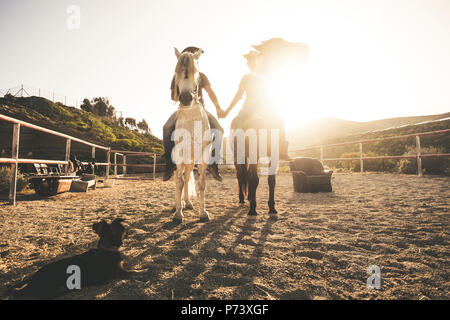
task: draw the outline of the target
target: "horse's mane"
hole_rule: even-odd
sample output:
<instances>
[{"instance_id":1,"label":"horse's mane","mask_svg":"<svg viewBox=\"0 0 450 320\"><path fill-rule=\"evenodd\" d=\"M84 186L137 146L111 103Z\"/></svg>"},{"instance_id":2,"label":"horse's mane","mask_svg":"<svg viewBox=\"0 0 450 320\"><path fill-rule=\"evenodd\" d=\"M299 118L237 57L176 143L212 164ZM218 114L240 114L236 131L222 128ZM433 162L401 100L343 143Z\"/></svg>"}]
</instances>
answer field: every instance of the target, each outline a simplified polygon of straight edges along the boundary
<instances>
[{"instance_id":1,"label":"horse's mane","mask_svg":"<svg viewBox=\"0 0 450 320\"><path fill-rule=\"evenodd\" d=\"M176 82L178 79L187 78L191 76L191 75L195 77L197 76L199 71L197 65L194 60L194 55L188 52L184 52L186 53L181 54L176 65L175 72L175 76Z\"/></svg>"}]
</instances>

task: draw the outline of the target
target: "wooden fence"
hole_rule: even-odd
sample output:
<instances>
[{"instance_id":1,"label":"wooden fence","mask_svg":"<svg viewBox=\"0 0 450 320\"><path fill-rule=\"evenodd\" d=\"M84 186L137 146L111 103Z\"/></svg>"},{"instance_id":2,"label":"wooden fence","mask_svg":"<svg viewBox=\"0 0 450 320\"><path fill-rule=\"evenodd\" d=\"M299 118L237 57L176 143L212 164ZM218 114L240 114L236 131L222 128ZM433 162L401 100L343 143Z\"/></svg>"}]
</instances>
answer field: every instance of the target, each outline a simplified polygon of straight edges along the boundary
<instances>
[{"instance_id":1,"label":"wooden fence","mask_svg":"<svg viewBox=\"0 0 450 320\"><path fill-rule=\"evenodd\" d=\"M315 146L289 151L293 155L302 151L319 149L320 153L320 160L322 163L326 161L351 161L360 160L360 171L364 172L364 160L375 160L398 159L417 159L418 173L419 177L423 175L422 164L422 158L437 157L450 157L450 153L438 154L422 154L421 149L421 142L420 137L424 136L428 136L446 133L450 133L450 129L444 129L435 131L396 136L383 138L364 140L332 144ZM384 141L404 139L414 137L415 137L416 145L416 155L385 156L364 157L363 152L363 144ZM359 157L351 158L324 158L324 150L327 149L340 146L345 146L354 145L359 143Z\"/></svg>"},{"instance_id":2,"label":"wooden fence","mask_svg":"<svg viewBox=\"0 0 450 320\"><path fill-rule=\"evenodd\" d=\"M13 123L12 146L12 151L11 158L0 158L0 163L11 164L12 174L10 182L9 199L12 205L16 204L18 164L59 164L64 165L64 169L66 173L68 169L71 149L71 142L74 141L91 147L92 158L95 159L96 149L104 150L107 154L106 161L94 164L106 167L106 179L109 179L109 175L110 167L113 167L114 174L117 178L117 167L123 167L123 175L126 175L126 167L153 167L153 179L156 179L156 153L123 151L117 150L111 150L111 148L98 145L55 131L41 127L16 119L0 114L0 120ZM20 127L26 127L66 139L65 157L64 161L43 159L25 159L19 158L20 134ZM153 156L153 164L127 164L127 155L138 156ZM122 164L117 163L117 156L122 156ZM114 153L114 162L111 164L111 154Z\"/></svg>"}]
</instances>

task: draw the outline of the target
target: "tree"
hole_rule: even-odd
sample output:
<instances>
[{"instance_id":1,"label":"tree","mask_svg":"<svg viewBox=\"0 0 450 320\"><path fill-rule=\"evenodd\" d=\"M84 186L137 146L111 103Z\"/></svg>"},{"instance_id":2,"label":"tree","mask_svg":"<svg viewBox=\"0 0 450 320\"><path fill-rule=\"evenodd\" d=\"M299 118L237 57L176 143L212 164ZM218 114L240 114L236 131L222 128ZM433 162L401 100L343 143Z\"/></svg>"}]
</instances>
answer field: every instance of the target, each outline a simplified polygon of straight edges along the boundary
<instances>
[{"instance_id":1,"label":"tree","mask_svg":"<svg viewBox=\"0 0 450 320\"><path fill-rule=\"evenodd\" d=\"M107 98L102 98L98 97L100 98L95 98L91 101L94 103L94 113L102 117L104 117L108 115L109 102Z\"/></svg>"},{"instance_id":2,"label":"tree","mask_svg":"<svg viewBox=\"0 0 450 320\"><path fill-rule=\"evenodd\" d=\"M128 118L125 119L125 124L129 126L131 129L136 128L136 120L133 118L128 117Z\"/></svg>"},{"instance_id":3,"label":"tree","mask_svg":"<svg viewBox=\"0 0 450 320\"><path fill-rule=\"evenodd\" d=\"M117 118L117 122L119 126L124 127L125 127L124 118L121 116Z\"/></svg>"},{"instance_id":4,"label":"tree","mask_svg":"<svg viewBox=\"0 0 450 320\"><path fill-rule=\"evenodd\" d=\"M148 134L150 130L149 129L149 128L148 124L145 119L141 119L143 120L137 124L137 127L145 133L143 134Z\"/></svg>"},{"instance_id":5,"label":"tree","mask_svg":"<svg viewBox=\"0 0 450 320\"><path fill-rule=\"evenodd\" d=\"M90 101L88 100L90 99L85 98L83 101L83 102L80 107L83 110L87 112L93 113L93 107Z\"/></svg>"}]
</instances>

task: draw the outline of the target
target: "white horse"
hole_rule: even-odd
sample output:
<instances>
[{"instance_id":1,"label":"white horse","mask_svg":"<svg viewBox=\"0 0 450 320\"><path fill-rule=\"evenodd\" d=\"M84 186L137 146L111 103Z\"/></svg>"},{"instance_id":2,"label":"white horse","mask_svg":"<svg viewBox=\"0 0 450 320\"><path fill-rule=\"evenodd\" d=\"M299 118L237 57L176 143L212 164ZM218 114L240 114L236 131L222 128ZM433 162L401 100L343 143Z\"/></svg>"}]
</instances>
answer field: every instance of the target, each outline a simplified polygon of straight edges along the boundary
<instances>
[{"instance_id":1,"label":"white horse","mask_svg":"<svg viewBox=\"0 0 450 320\"><path fill-rule=\"evenodd\" d=\"M193 172L194 165L198 163L199 175L199 180L198 185L200 196L200 221L209 221L210 217L205 208L205 201L206 171L210 158L212 137L210 131L209 122L203 106L199 101L198 91L199 73L197 61L203 51L200 50L194 54L187 52L180 54L176 48L175 53L178 60L175 71L175 89L178 96L179 106L176 123L175 131L173 136L175 144L172 154L172 158L176 164L176 168L174 176L176 182L175 205L175 213L173 219L176 222L182 222L184 217L183 208L192 208L192 204L190 200L190 195L195 194L195 186ZM184 202L183 199L183 190L184 192Z\"/></svg>"}]
</instances>

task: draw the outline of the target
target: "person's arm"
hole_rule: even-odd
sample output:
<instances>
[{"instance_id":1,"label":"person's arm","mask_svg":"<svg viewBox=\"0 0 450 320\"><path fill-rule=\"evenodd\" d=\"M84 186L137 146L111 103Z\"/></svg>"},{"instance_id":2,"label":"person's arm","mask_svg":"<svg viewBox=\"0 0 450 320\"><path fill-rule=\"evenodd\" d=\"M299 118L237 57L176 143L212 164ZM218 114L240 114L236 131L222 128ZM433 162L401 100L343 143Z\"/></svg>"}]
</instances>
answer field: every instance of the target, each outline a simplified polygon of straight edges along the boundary
<instances>
[{"instance_id":1,"label":"person's arm","mask_svg":"<svg viewBox=\"0 0 450 320\"><path fill-rule=\"evenodd\" d=\"M224 114L224 111L222 110L218 101L218 99L215 93L211 87L212 86L207 86L205 87L204 88L206 92L207 92L210 99L213 103L215 105L217 114L220 119L223 114Z\"/></svg>"},{"instance_id":2,"label":"person's arm","mask_svg":"<svg viewBox=\"0 0 450 320\"><path fill-rule=\"evenodd\" d=\"M245 90L241 81L241 83L230 105L225 111L223 117L224 119L229 113L242 98L244 94Z\"/></svg>"}]
</instances>

